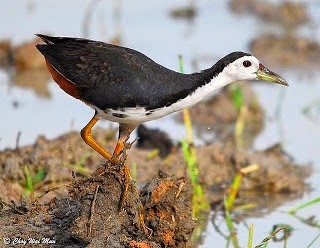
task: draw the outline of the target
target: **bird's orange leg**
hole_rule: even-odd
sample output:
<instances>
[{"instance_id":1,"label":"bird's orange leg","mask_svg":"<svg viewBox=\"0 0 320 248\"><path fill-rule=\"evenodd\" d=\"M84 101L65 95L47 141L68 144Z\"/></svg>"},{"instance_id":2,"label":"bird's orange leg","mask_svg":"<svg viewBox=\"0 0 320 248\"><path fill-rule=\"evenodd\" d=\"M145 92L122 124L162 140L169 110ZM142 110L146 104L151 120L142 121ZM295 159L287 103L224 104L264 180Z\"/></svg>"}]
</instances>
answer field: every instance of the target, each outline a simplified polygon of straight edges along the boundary
<instances>
[{"instance_id":1,"label":"bird's orange leg","mask_svg":"<svg viewBox=\"0 0 320 248\"><path fill-rule=\"evenodd\" d=\"M119 161L119 157L124 150L125 147L123 142L119 140L118 140L112 156L111 162L115 164L117 164Z\"/></svg>"},{"instance_id":2,"label":"bird's orange leg","mask_svg":"<svg viewBox=\"0 0 320 248\"><path fill-rule=\"evenodd\" d=\"M126 143L130 137L130 135L137 125L133 124L128 124L120 123L119 126L119 134L117 143L112 156L112 160L115 162L118 162L119 158L119 157L127 147L129 145Z\"/></svg>"},{"instance_id":3,"label":"bird's orange leg","mask_svg":"<svg viewBox=\"0 0 320 248\"><path fill-rule=\"evenodd\" d=\"M91 131L94 125L97 123L98 119L94 116L89 122L81 131L81 136L87 145L91 146L95 150L110 162L114 164L118 164L120 160L119 157L126 147L126 142L129 138L132 131L135 129L136 125L124 124L119 124L119 135L117 144L114 151L113 156L99 144L93 137ZM127 196L131 178L131 174L128 166L124 165L123 168L124 177L123 180L123 190L120 201L119 205L119 209L121 210L125 201Z\"/></svg>"},{"instance_id":4,"label":"bird's orange leg","mask_svg":"<svg viewBox=\"0 0 320 248\"><path fill-rule=\"evenodd\" d=\"M89 121L89 122L81 131L81 136L85 143L95 150L100 154L106 159L109 161L111 160L113 156L98 143L93 137L91 131L92 127L95 125L98 120L95 116Z\"/></svg>"}]
</instances>

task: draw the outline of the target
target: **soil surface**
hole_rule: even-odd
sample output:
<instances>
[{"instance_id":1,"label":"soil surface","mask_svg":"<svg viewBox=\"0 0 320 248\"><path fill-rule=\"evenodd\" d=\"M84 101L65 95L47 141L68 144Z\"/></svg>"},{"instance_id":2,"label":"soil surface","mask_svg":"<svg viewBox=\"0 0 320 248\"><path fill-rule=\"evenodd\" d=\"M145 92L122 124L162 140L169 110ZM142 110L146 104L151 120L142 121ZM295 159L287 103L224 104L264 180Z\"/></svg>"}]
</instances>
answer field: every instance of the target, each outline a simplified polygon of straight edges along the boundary
<instances>
[{"instance_id":1,"label":"soil surface","mask_svg":"<svg viewBox=\"0 0 320 248\"><path fill-rule=\"evenodd\" d=\"M183 179L178 179L164 174L151 180L141 191L139 197L139 192L134 182L130 183L123 207L119 211L119 200L122 194L121 167L107 165L102 174L76 180L68 186L69 194L58 199L54 198L46 205L28 204L22 207L12 204L8 206L9 210L1 211L1 238L12 245L25 242L28 244L49 245L53 247L184 247L192 247L191 236L196 223L191 216L191 204L189 199L191 195L190 186L180 187L181 184L186 185Z\"/></svg>"},{"instance_id":2,"label":"soil surface","mask_svg":"<svg viewBox=\"0 0 320 248\"><path fill-rule=\"evenodd\" d=\"M187 178L188 172L182 152L179 146L164 159L159 156L150 156L150 151L133 146L128 152L127 165L131 168L133 180L129 184L127 196L121 209L118 207L124 192L124 166L105 164L98 153L93 151L82 141L78 132L70 132L54 140L39 137L33 145L6 150L0 153L1 187L2 210L0 214L0 231L2 239L9 238L12 243L15 237L17 242L39 242L46 246L50 241L54 247L193 247L191 236L197 222L192 217L192 208L191 203L192 189ZM303 181L312 173L309 165L298 165L282 150L280 145L260 152L249 152L236 148L230 141L225 144L217 143L196 148L200 173L200 179L205 188L209 201L213 207L220 204L236 171L256 163L260 169L244 176L237 204L255 203L256 215L261 215L261 207L266 208L264 214L280 205L283 201L301 196L309 186ZM93 135L110 151L116 142L114 131L97 128ZM33 191L27 190L27 174L33 181ZM35 180L35 176L44 171L41 180ZM264 197L268 197L269 207L265 203ZM145 185L140 191L138 185ZM28 240L31 236L34 240Z\"/></svg>"}]
</instances>

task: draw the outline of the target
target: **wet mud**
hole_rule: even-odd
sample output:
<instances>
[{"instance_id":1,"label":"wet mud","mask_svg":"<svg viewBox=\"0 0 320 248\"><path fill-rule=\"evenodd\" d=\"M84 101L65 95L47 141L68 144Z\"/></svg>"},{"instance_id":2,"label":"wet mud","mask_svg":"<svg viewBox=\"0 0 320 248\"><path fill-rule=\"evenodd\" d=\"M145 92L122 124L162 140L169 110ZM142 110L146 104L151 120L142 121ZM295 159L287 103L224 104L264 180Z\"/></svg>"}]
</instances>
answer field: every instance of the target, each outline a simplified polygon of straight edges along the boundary
<instances>
[{"instance_id":1,"label":"wet mud","mask_svg":"<svg viewBox=\"0 0 320 248\"><path fill-rule=\"evenodd\" d=\"M190 187L183 179L179 179L165 175L155 177L141 190L140 195L136 184L132 181L129 186L128 193L122 208L119 210L119 201L123 190L121 180L122 175L121 167L105 165L104 174L78 179L68 185L69 194L61 198L53 198L48 204L40 205L36 202L32 204L26 204L23 212L12 205L5 206L8 210L0 212L1 232L2 237L13 239L18 238L21 242L25 241L30 244L30 237L39 241L43 245L50 241L52 247L187 247L192 247L191 235L196 223L191 217L191 205L189 199L191 195ZM181 183L185 187L180 187Z\"/></svg>"},{"instance_id":2,"label":"wet mud","mask_svg":"<svg viewBox=\"0 0 320 248\"><path fill-rule=\"evenodd\" d=\"M54 247L193 247L192 234L197 223L192 217L192 208L191 203L192 189L188 180L188 172L182 152L179 146L164 159L158 155L149 157L151 151L133 146L128 152L127 164L131 169L133 179L130 183L123 207L119 210L119 205L123 192L123 166L105 164L99 155L83 143L78 132L71 132L51 141L41 136L33 145L4 150L0 153L1 189L2 210L0 214L0 232L5 237L19 237L23 241L29 237L48 238ZM262 151L250 152L237 148L229 141L196 147L201 182L204 186L207 196L213 208L220 204L235 174L241 169L256 163L259 169L245 176L237 200L242 203L255 202L257 211L251 214L261 215L261 208L266 208L265 197L269 198L270 209L263 211L264 215L284 202L301 196L309 188L305 181L311 173L311 165L298 165L282 149L280 145ZM110 151L116 142L114 130L97 128L93 135ZM43 170L45 173L41 180L33 182L33 191L26 191L26 178L28 173L33 177Z\"/></svg>"}]
</instances>

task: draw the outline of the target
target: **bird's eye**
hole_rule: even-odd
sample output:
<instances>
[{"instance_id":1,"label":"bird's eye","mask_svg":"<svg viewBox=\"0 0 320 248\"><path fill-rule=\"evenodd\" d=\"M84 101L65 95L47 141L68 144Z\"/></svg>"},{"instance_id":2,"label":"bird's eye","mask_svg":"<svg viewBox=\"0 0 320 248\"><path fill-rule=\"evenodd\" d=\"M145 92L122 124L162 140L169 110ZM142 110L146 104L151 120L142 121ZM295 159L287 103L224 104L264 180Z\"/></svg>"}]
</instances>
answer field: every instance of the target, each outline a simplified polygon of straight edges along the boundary
<instances>
[{"instance_id":1,"label":"bird's eye","mask_svg":"<svg viewBox=\"0 0 320 248\"><path fill-rule=\"evenodd\" d=\"M243 62L243 66L246 67L250 67L252 65L250 61L246 60Z\"/></svg>"}]
</instances>

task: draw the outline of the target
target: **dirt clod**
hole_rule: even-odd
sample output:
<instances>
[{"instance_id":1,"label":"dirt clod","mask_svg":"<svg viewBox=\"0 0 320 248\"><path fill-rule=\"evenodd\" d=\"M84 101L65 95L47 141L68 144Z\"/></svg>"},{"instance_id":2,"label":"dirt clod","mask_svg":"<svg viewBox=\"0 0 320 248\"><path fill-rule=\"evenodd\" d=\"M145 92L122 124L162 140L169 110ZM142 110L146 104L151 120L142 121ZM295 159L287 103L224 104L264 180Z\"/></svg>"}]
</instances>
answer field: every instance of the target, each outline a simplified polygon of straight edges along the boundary
<instances>
[{"instance_id":1,"label":"dirt clod","mask_svg":"<svg viewBox=\"0 0 320 248\"><path fill-rule=\"evenodd\" d=\"M191 217L191 205L190 200L191 196L190 185L183 180L168 176L164 178L156 177L143 188L139 197L139 191L134 181L130 182L127 195L123 209L119 210L119 203L123 189L123 166L115 165L106 165L105 171L101 175L78 179L70 185L68 195L44 205L29 205L25 212L17 212L15 206L0 213L0 222L7 225L0 225L0 233L5 237L14 238L18 233L21 240L27 240L31 237L41 240L45 237L55 243L53 247L147 247L153 248L157 247L192 247L191 236L195 226L195 222ZM182 182L186 184L177 198L176 194Z\"/></svg>"},{"instance_id":2,"label":"dirt clod","mask_svg":"<svg viewBox=\"0 0 320 248\"><path fill-rule=\"evenodd\" d=\"M141 191L141 197L145 210L145 221L147 226L152 229L153 233L152 235L155 241L162 245L160 247L191 247L192 245L190 238L195 227L196 223L192 218L192 214L190 210L192 209L191 202L191 189L188 183L180 192L179 189L181 184L186 184L185 179L180 179L178 180L163 173L159 174L161 177L155 178L144 187Z\"/></svg>"}]
</instances>

